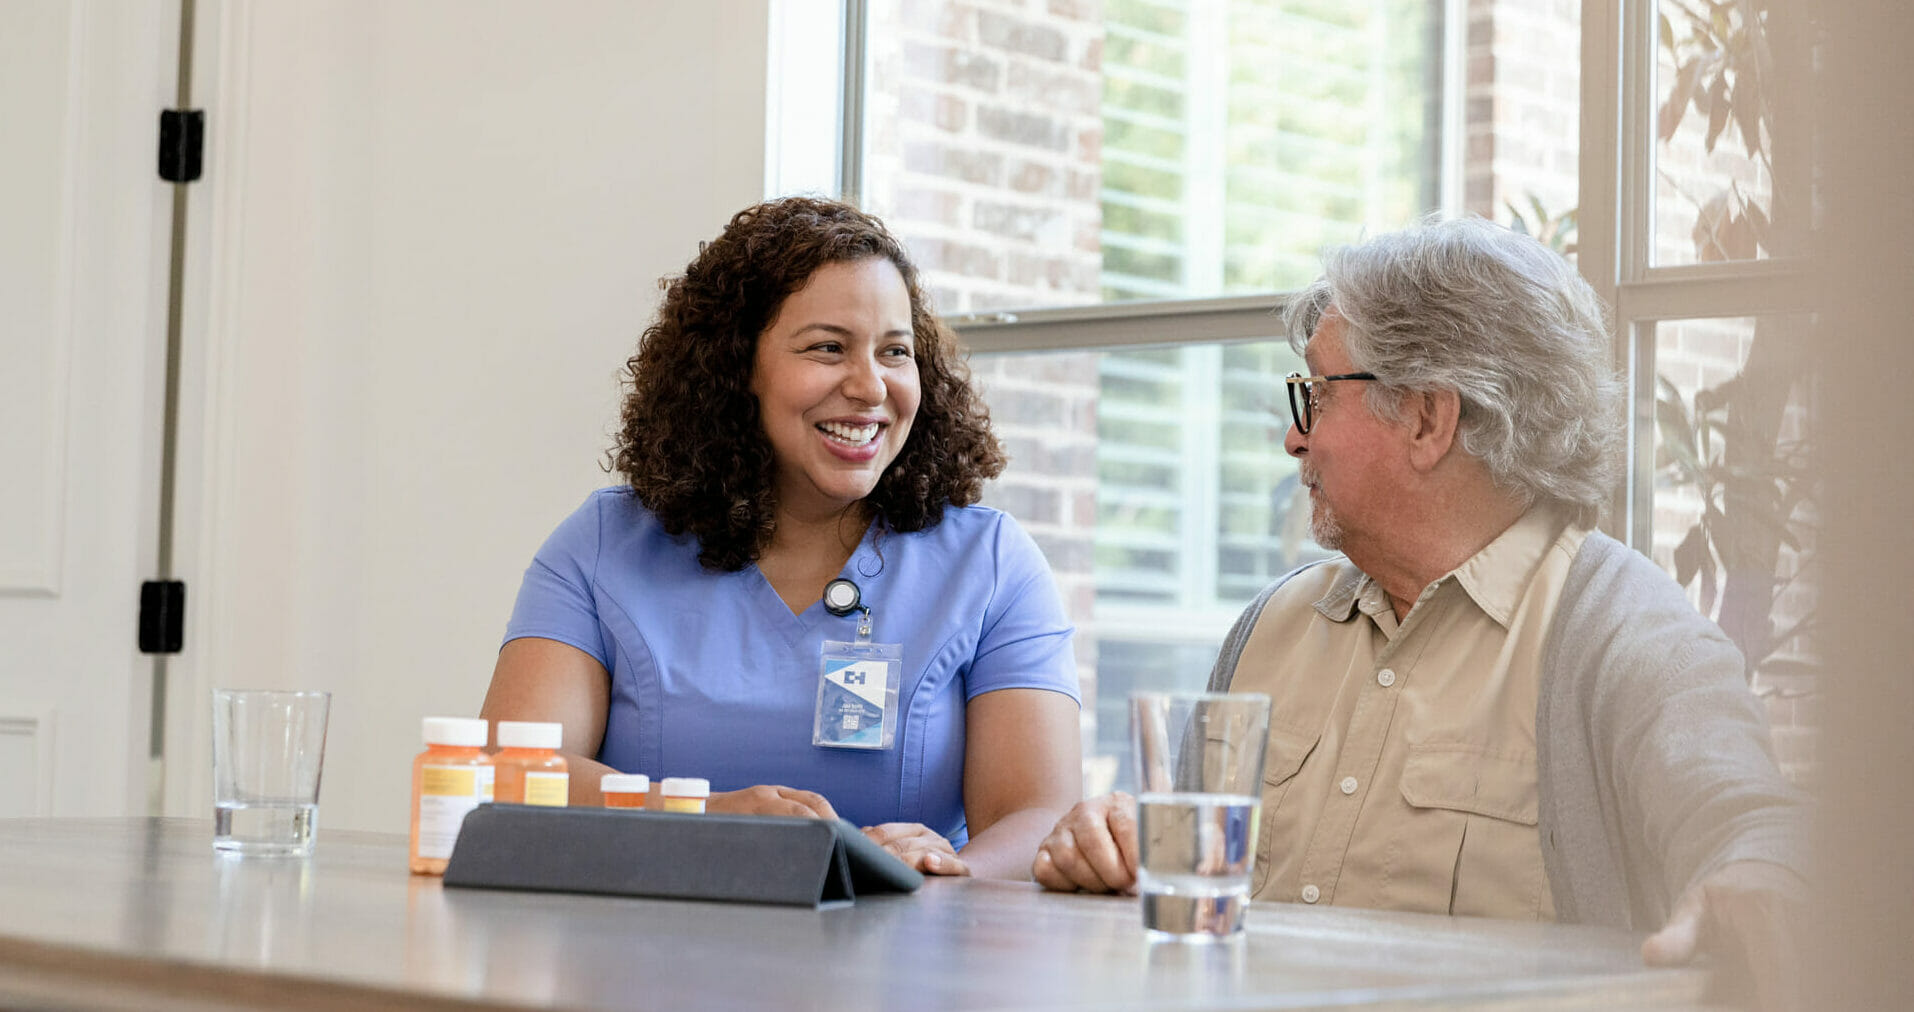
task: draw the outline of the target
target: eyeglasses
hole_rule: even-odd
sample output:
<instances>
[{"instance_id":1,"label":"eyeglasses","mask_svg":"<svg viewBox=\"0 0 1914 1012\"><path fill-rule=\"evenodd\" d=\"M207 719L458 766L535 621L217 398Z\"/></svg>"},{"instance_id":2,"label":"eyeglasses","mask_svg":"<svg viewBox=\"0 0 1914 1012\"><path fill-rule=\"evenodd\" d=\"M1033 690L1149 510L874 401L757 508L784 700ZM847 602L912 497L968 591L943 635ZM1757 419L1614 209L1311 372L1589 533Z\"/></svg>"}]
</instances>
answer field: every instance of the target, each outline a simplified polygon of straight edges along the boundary
<instances>
[{"instance_id":1,"label":"eyeglasses","mask_svg":"<svg viewBox=\"0 0 1914 1012\"><path fill-rule=\"evenodd\" d=\"M1317 385L1337 381L1373 381L1379 379L1374 374L1366 372L1319 376L1304 376L1300 373L1291 373L1285 378L1293 422L1299 433L1305 435L1310 432L1315 414L1319 409L1320 389Z\"/></svg>"}]
</instances>

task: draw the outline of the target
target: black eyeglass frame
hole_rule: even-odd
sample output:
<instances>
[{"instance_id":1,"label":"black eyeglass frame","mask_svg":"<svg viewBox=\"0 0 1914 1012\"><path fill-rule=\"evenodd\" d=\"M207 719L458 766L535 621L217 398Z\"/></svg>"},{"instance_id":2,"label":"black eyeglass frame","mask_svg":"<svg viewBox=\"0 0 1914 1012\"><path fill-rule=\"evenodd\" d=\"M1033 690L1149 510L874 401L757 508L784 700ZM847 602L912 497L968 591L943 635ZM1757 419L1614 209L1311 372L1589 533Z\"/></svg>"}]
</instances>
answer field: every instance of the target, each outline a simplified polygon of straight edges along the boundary
<instances>
[{"instance_id":1,"label":"black eyeglass frame","mask_svg":"<svg viewBox=\"0 0 1914 1012\"><path fill-rule=\"evenodd\" d=\"M1294 372L1285 377L1292 420L1299 434L1306 435L1311 431L1315 409L1315 399L1311 384L1339 381L1378 381L1378 376L1368 372L1312 376L1304 376L1299 372Z\"/></svg>"}]
</instances>

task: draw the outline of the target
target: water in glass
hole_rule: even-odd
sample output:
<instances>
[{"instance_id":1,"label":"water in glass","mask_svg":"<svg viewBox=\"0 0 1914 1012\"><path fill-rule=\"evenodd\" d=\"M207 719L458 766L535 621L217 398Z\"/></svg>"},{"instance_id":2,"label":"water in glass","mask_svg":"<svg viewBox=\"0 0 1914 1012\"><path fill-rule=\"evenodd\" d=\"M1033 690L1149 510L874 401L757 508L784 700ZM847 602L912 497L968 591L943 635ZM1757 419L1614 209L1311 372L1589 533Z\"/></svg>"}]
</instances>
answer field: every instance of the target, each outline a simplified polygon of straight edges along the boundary
<instances>
[{"instance_id":1,"label":"water in glass","mask_svg":"<svg viewBox=\"0 0 1914 1012\"><path fill-rule=\"evenodd\" d=\"M218 850L248 855L276 855L299 856L311 853L316 824L317 804L278 802L255 803L240 801L221 801L215 807L214 847Z\"/></svg>"},{"instance_id":2,"label":"water in glass","mask_svg":"<svg viewBox=\"0 0 1914 1012\"><path fill-rule=\"evenodd\" d=\"M1140 858L1139 882L1145 927L1152 932L1199 940L1225 938L1240 930L1247 905L1260 810L1259 800L1253 796L1180 792L1142 794L1138 799Z\"/></svg>"}]
</instances>

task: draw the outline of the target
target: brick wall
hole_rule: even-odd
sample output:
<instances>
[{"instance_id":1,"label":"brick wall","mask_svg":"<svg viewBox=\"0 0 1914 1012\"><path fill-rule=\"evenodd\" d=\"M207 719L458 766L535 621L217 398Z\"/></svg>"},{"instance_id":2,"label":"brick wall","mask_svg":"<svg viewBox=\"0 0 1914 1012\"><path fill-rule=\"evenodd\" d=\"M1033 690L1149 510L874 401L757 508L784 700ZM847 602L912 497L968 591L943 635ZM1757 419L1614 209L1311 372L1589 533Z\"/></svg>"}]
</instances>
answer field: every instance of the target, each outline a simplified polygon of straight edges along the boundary
<instances>
[{"instance_id":1,"label":"brick wall","mask_svg":"<svg viewBox=\"0 0 1914 1012\"><path fill-rule=\"evenodd\" d=\"M1575 207L1579 201L1580 0L1469 0L1467 23L1464 200L1467 211L1507 223L1512 202L1535 228L1529 200L1538 199L1551 216Z\"/></svg>"},{"instance_id":2,"label":"brick wall","mask_svg":"<svg viewBox=\"0 0 1914 1012\"><path fill-rule=\"evenodd\" d=\"M944 314L1095 302L1099 292L1100 248L1102 4L1091 0L874 0L871 6L867 206L898 233L917 259L936 309ZM1014 515L1045 552L1078 633L1076 653L1084 693L1085 735L1093 734L1097 644L1089 632L1094 600L1092 561L1096 503L1097 367L1094 353L988 357L971 363L1011 462L984 500Z\"/></svg>"}]
</instances>

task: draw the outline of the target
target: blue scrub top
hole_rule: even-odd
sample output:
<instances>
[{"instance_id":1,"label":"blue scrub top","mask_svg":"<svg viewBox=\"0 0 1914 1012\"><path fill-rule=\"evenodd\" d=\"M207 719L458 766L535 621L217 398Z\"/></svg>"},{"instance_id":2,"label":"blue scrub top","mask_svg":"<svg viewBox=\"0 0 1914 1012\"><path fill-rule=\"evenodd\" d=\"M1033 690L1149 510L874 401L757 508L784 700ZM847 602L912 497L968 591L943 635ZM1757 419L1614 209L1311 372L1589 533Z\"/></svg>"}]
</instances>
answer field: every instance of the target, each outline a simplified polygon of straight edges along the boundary
<instances>
[{"instance_id":1,"label":"blue scrub top","mask_svg":"<svg viewBox=\"0 0 1914 1012\"><path fill-rule=\"evenodd\" d=\"M872 526L839 575L856 581L871 612L873 642L902 643L898 728L892 748L876 751L813 746L812 737L822 642L855 640L857 616L834 617L818 601L794 615L754 564L728 574L702 568L695 538L670 536L625 486L595 491L548 539L527 571L504 640L536 636L572 645L595 658L611 675L611 699L599 760L623 772L708 777L715 792L771 783L819 792L844 817L863 827L893 821L923 823L961 847L967 840L962 794L966 702L979 694L1005 688L1047 688L1080 701L1069 625L1046 563L1030 537L1008 515L986 507L948 508L938 526L905 534Z\"/></svg>"}]
</instances>

